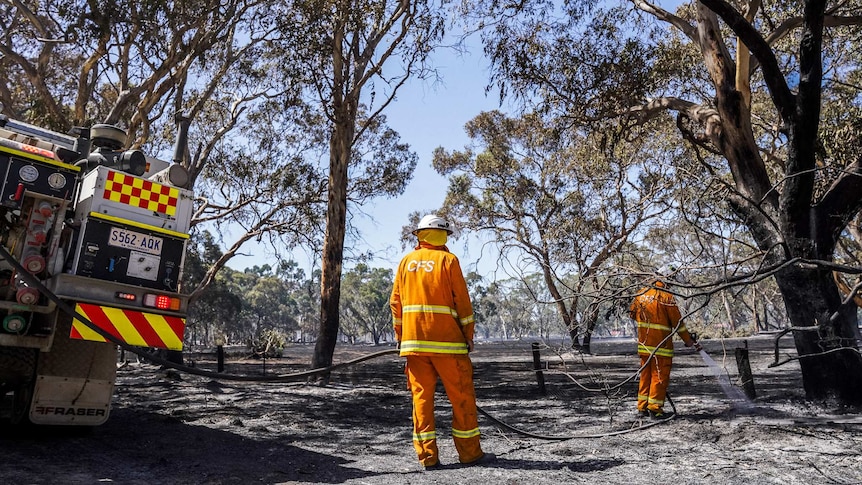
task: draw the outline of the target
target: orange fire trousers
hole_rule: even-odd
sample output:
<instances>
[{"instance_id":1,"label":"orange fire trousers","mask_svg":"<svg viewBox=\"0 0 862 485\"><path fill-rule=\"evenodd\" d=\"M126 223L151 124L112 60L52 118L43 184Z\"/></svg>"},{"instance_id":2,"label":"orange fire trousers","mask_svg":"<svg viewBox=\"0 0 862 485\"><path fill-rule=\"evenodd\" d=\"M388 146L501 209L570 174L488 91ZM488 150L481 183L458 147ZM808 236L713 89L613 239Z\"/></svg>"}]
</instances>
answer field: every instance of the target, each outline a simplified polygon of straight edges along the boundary
<instances>
[{"instance_id":1,"label":"orange fire trousers","mask_svg":"<svg viewBox=\"0 0 862 485\"><path fill-rule=\"evenodd\" d=\"M666 396L672 364L672 358L654 355L651 358L647 355L640 355L642 368L649 358L649 364L643 368L641 372L638 392L637 407L639 411L662 411L662 409Z\"/></svg>"},{"instance_id":2,"label":"orange fire trousers","mask_svg":"<svg viewBox=\"0 0 862 485\"><path fill-rule=\"evenodd\" d=\"M479 442L480 438L474 388L472 363L467 355L454 355L424 356L408 355L405 371L407 377L408 387L412 394L413 404L413 443L419 459L423 466L433 465L439 462L434 411L434 397L438 376L443 385L452 408L452 436L461 463L468 463L474 461L483 455Z\"/></svg>"}]
</instances>

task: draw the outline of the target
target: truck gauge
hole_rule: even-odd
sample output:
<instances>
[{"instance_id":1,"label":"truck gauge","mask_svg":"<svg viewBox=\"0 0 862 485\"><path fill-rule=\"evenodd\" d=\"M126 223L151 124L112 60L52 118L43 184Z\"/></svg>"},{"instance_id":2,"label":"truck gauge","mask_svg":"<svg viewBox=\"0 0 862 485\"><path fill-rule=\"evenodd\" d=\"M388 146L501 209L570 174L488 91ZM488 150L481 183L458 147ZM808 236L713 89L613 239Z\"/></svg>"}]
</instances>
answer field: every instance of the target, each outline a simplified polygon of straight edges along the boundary
<instances>
[{"instance_id":1,"label":"truck gauge","mask_svg":"<svg viewBox=\"0 0 862 485\"><path fill-rule=\"evenodd\" d=\"M39 171L35 166L31 165L23 165L19 170L19 176L23 181L28 182L33 182L37 179L39 175Z\"/></svg>"},{"instance_id":2,"label":"truck gauge","mask_svg":"<svg viewBox=\"0 0 862 485\"><path fill-rule=\"evenodd\" d=\"M66 184L66 177L60 173L56 172L49 175L48 179L48 183L51 188L55 189L59 189L63 188Z\"/></svg>"}]
</instances>

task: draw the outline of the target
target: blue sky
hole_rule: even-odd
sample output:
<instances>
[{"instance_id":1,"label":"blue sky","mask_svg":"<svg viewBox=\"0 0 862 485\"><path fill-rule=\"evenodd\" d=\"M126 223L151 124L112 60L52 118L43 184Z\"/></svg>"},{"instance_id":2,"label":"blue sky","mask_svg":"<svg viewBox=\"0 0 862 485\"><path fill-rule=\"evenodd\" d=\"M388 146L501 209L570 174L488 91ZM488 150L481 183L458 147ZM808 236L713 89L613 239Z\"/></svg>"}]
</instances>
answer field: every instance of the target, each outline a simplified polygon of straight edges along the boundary
<instances>
[{"instance_id":1,"label":"blue sky","mask_svg":"<svg viewBox=\"0 0 862 485\"><path fill-rule=\"evenodd\" d=\"M485 88L488 83L487 61L483 58L480 47L476 47L468 56L458 56L445 53L438 56L437 65L443 76L442 84L434 86L416 80L401 91L396 101L386 112L388 124L400 134L403 141L409 144L419 157L416 170L410 183L402 195L391 199L378 199L364 209L376 220L360 225L367 245L381 255L380 266L385 266L386 259L395 267L403 254L399 241L402 226L407 224L408 215L415 210L424 213L440 206L444 199L448 183L447 179L437 174L431 166L433 149L441 146L448 150L459 150L471 142L463 129L466 123L483 111L499 109L499 97L495 89L486 96ZM461 257L465 266L477 257L475 244L465 245L467 241L476 242L467 233L457 240L450 240L450 249Z\"/></svg>"}]
</instances>

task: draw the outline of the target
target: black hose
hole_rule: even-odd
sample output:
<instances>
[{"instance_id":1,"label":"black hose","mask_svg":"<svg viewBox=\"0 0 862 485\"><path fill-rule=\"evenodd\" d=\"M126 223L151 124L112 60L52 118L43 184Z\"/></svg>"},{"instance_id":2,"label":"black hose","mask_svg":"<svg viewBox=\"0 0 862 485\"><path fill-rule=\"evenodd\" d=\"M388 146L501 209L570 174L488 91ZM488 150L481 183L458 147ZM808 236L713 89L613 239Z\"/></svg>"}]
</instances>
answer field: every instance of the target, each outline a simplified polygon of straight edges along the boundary
<instances>
[{"instance_id":1,"label":"black hose","mask_svg":"<svg viewBox=\"0 0 862 485\"><path fill-rule=\"evenodd\" d=\"M543 435L524 430L508 424L494 417L482 408L477 406L478 412L499 426L503 428L524 436L537 439L552 441L563 441L577 439L593 439L605 437L621 435L646 429L663 423L675 418L675 414L666 419L652 421L646 424L642 424L626 429L604 433L590 434L558 435Z\"/></svg>"}]
</instances>

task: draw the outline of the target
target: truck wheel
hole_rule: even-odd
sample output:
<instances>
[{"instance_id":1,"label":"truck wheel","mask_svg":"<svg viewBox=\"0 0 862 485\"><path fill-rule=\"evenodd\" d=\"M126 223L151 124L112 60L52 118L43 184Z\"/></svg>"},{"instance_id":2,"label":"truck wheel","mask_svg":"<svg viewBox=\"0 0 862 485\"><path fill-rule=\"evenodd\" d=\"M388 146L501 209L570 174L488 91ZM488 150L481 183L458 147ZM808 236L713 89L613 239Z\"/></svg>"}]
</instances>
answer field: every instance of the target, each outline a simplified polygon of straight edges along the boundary
<instances>
[{"instance_id":1,"label":"truck wheel","mask_svg":"<svg viewBox=\"0 0 862 485\"><path fill-rule=\"evenodd\" d=\"M26 422L33 391L35 370L36 370L37 349L23 348L0 347L0 388L12 393L11 405L9 417L12 424Z\"/></svg>"},{"instance_id":2,"label":"truck wheel","mask_svg":"<svg viewBox=\"0 0 862 485\"><path fill-rule=\"evenodd\" d=\"M0 347L0 383L9 384L14 384L18 382L31 381L35 373L37 353L37 349L27 348Z\"/></svg>"},{"instance_id":3,"label":"truck wheel","mask_svg":"<svg viewBox=\"0 0 862 485\"><path fill-rule=\"evenodd\" d=\"M29 382L23 384L16 389L13 396L10 418L10 423L13 425L29 424L29 413L31 401L33 394L34 382Z\"/></svg>"}]
</instances>

